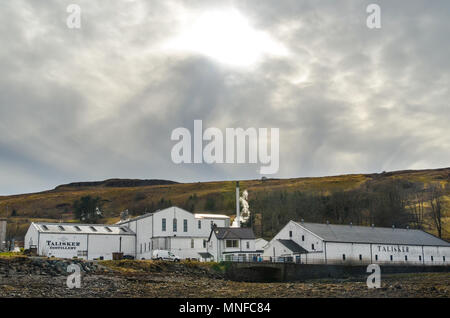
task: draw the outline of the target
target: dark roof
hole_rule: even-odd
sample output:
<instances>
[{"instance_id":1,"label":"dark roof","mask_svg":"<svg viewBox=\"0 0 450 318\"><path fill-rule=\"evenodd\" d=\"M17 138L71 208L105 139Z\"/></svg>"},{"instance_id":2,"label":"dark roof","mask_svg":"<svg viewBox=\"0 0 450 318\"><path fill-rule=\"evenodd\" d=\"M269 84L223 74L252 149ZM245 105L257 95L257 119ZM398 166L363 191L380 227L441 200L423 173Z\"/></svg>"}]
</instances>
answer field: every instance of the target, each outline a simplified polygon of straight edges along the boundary
<instances>
[{"instance_id":1,"label":"dark roof","mask_svg":"<svg viewBox=\"0 0 450 318\"><path fill-rule=\"evenodd\" d=\"M220 239L255 239L254 231L250 228L241 228L221 227L217 227L212 231L214 231L217 238Z\"/></svg>"},{"instance_id":2,"label":"dark roof","mask_svg":"<svg viewBox=\"0 0 450 318\"><path fill-rule=\"evenodd\" d=\"M280 239L278 239L279 242L295 254L305 254L309 252L292 240Z\"/></svg>"},{"instance_id":3,"label":"dark roof","mask_svg":"<svg viewBox=\"0 0 450 318\"><path fill-rule=\"evenodd\" d=\"M312 223L300 223L294 222L298 225L305 228L321 238L325 241L334 242L374 243L383 244L423 245L428 246L450 246L450 243L421 230L393 228L386 228L365 226L345 225L339 225Z\"/></svg>"}]
</instances>

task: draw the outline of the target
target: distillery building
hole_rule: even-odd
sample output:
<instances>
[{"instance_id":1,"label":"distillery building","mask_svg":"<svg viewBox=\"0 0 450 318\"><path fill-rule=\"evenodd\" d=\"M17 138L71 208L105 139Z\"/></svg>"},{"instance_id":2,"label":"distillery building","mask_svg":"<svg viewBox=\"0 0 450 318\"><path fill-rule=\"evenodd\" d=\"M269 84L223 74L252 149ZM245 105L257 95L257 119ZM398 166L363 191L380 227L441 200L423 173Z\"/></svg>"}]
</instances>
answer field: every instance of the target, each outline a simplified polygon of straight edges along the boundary
<instances>
[{"instance_id":1,"label":"distillery building","mask_svg":"<svg viewBox=\"0 0 450 318\"><path fill-rule=\"evenodd\" d=\"M203 259L207 254L207 242L210 236L213 225L219 227L230 227L230 218L224 215L210 214L194 214L177 207L171 207L134 218L122 220L115 225L95 224L60 223L31 223L25 237L25 249L34 249L38 255L62 258L104 259L108 260L112 259L114 253L131 256L136 259L151 259L154 250L168 250L182 259Z\"/></svg>"},{"instance_id":2,"label":"distillery building","mask_svg":"<svg viewBox=\"0 0 450 318\"><path fill-rule=\"evenodd\" d=\"M371 263L425 265L448 265L450 257L450 243L436 237L424 231L414 229L386 228L370 226L338 225L298 222L290 221L264 248L264 259L269 259L273 261L286 261L300 263L333 264L367 264Z\"/></svg>"}]
</instances>

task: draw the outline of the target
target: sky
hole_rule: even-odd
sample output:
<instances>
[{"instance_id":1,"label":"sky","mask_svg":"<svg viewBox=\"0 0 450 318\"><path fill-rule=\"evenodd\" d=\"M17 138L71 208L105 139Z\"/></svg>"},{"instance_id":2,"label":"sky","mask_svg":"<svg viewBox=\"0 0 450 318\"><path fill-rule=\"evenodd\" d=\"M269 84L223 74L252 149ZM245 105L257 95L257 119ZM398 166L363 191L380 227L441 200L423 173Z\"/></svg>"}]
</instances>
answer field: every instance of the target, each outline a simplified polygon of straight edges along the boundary
<instances>
[{"instance_id":1,"label":"sky","mask_svg":"<svg viewBox=\"0 0 450 318\"><path fill-rule=\"evenodd\" d=\"M175 164L170 155L176 141L170 140L173 129L184 127L193 132L194 120L202 120L203 128L215 127L224 132L226 128L279 128L279 171L268 177L289 178L446 167L450 166L450 1L422 1L331 1L319 0L187 1L45 0L1 1L0 9L0 195L43 191L64 183L119 178L165 179L183 182L248 179L260 178L260 164ZM381 9L381 29L367 28L367 5L377 3ZM77 4L81 9L81 28L68 28L69 4Z\"/></svg>"}]
</instances>

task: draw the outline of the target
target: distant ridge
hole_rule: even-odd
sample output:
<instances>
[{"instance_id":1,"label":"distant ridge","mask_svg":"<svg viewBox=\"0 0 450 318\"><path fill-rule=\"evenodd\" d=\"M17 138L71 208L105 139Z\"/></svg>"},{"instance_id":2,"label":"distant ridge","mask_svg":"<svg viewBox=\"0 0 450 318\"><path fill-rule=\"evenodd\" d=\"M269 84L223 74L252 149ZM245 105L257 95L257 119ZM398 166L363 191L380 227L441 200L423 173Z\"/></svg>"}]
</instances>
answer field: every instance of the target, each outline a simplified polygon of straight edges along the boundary
<instances>
[{"instance_id":1,"label":"distant ridge","mask_svg":"<svg viewBox=\"0 0 450 318\"><path fill-rule=\"evenodd\" d=\"M145 186L164 185L168 185L177 184L178 182L168 180L150 179L109 179L102 181L80 182L76 182L57 186L54 190L59 190L65 188L74 188L95 187L140 187Z\"/></svg>"}]
</instances>

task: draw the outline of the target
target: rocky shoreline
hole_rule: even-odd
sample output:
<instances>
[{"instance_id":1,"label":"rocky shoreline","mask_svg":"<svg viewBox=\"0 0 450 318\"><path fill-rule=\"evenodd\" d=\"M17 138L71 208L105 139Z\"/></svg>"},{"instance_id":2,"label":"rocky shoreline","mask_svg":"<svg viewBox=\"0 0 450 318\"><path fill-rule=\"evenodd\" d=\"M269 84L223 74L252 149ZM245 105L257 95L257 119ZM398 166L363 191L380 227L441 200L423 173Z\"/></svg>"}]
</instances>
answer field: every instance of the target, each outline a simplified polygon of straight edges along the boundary
<instances>
[{"instance_id":1,"label":"rocky shoreline","mask_svg":"<svg viewBox=\"0 0 450 318\"><path fill-rule=\"evenodd\" d=\"M218 269L213 266L196 263L174 263L143 261L125 261L87 262L79 260L64 260L24 257L0 259L0 297L12 298L21 297L37 297L54 298L77 297L87 298L104 297L184 297L188 298L209 297L234 298L313 297L438 297L450 298L450 273L431 273L382 275L382 285L380 289L368 289L364 280L355 278L351 279L328 279L283 283L253 283L237 282L226 280ZM66 284L68 275L67 266L71 264L79 264L81 273L81 288L69 289Z\"/></svg>"}]
</instances>

